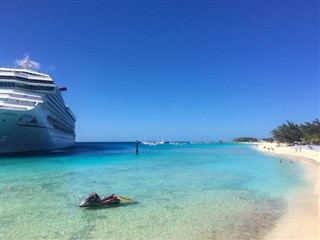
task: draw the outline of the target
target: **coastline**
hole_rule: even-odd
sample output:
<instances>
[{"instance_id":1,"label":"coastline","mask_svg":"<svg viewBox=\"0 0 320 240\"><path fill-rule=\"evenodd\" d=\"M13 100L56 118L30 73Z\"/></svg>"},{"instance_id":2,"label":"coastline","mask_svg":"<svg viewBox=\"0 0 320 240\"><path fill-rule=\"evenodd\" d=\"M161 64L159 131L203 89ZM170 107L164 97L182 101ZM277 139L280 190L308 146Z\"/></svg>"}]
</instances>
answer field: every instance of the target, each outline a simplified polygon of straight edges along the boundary
<instances>
[{"instance_id":1,"label":"coastline","mask_svg":"<svg viewBox=\"0 0 320 240\"><path fill-rule=\"evenodd\" d=\"M313 160L319 167L320 161L320 151L312 150L308 149L305 147L295 146L297 147L290 147L283 145L272 143L255 143L253 144L257 145L257 149L264 152L271 153L279 155L282 155L299 158L304 158Z\"/></svg>"},{"instance_id":2,"label":"coastline","mask_svg":"<svg viewBox=\"0 0 320 240\"><path fill-rule=\"evenodd\" d=\"M296 239L304 239L315 240L320 239L320 232L319 228L320 224L320 210L319 212L320 202L319 194L320 190L319 188L320 178L320 151L310 150L306 149L282 146L270 143L258 143L256 149L262 152L273 155L289 157L293 163L298 162L302 164L305 169L305 178L308 182L304 187L300 189L287 199L288 206L287 211L276 224L276 225L265 238L268 240L279 239L283 240Z\"/></svg>"}]
</instances>

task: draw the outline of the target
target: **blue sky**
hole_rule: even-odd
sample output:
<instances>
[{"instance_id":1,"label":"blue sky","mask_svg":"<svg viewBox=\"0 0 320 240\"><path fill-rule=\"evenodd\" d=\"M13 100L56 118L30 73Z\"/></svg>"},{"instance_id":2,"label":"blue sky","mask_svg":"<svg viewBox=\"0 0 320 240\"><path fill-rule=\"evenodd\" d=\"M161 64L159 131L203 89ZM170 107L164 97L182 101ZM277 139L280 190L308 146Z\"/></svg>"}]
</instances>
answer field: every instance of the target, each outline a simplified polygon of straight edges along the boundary
<instances>
[{"instance_id":1,"label":"blue sky","mask_svg":"<svg viewBox=\"0 0 320 240\"><path fill-rule=\"evenodd\" d=\"M78 141L117 141L156 140L163 137L164 140L231 140L236 137L249 136L260 138L271 136L270 132L287 120L302 123L319 117L319 1L313 1L55 1L27 1L3 0L0 4L0 65L12 66L16 60L22 58L24 53L29 53L32 59L40 63L40 70L50 74L59 86L67 86L69 91L63 94L66 102L77 116L76 131Z\"/></svg>"}]
</instances>

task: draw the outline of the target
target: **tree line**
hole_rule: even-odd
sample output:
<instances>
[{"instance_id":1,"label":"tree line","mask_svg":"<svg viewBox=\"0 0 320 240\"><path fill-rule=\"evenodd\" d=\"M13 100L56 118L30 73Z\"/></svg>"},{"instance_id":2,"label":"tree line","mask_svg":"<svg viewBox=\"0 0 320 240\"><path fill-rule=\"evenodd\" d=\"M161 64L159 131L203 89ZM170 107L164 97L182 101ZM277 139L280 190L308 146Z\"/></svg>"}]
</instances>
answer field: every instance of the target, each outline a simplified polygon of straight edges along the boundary
<instances>
[{"instance_id":1,"label":"tree line","mask_svg":"<svg viewBox=\"0 0 320 240\"><path fill-rule=\"evenodd\" d=\"M271 132L273 136L273 137L276 141L285 143L304 142L320 143L320 123L319 119L316 119L310 122L306 122L303 124L297 124L291 121L286 121L288 122L281 125Z\"/></svg>"},{"instance_id":2,"label":"tree line","mask_svg":"<svg viewBox=\"0 0 320 240\"><path fill-rule=\"evenodd\" d=\"M239 137L241 138L237 138L233 139L233 142L256 142L259 140L257 138L249 137Z\"/></svg>"},{"instance_id":3,"label":"tree line","mask_svg":"<svg viewBox=\"0 0 320 240\"><path fill-rule=\"evenodd\" d=\"M272 138L267 138L259 139L251 137L239 137L241 138L236 138L231 141L236 142L257 142L261 140L267 142L274 142L274 139Z\"/></svg>"},{"instance_id":4,"label":"tree line","mask_svg":"<svg viewBox=\"0 0 320 240\"><path fill-rule=\"evenodd\" d=\"M291 121L287 121L287 122L279 126L271 132L274 138L270 138L260 139L269 142L277 141L278 142L285 143L304 142L320 144L320 122L318 118L310 122L306 122L303 124L297 124ZM250 137L241 137L233 139L233 142L257 142L258 139Z\"/></svg>"}]
</instances>

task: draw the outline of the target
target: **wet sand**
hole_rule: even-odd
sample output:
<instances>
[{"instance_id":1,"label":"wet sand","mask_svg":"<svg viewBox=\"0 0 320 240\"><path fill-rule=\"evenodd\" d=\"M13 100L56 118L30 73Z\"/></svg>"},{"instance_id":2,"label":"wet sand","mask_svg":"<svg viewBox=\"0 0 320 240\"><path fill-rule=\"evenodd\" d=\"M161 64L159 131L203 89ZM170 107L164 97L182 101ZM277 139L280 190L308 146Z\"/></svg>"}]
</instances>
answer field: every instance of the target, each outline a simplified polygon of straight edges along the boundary
<instances>
[{"instance_id":1,"label":"wet sand","mask_svg":"<svg viewBox=\"0 0 320 240\"><path fill-rule=\"evenodd\" d=\"M319 157L320 153L319 151L312 151L304 149L300 150L300 149L297 150L283 146L277 147L271 144L259 144L257 147L258 150L271 154L289 157L290 160L294 165L297 161L302 163L306 170L305 172L305 176L307 183L304 187L300 189L287 199L288 207L287 212L277 223L270 233L264 238L269 240L274 239L278 240L299 239L317 240L320 239L320 214L319 210L320 206L319 192L320 174L320 161Z\"/></svg>"}]
</instances>

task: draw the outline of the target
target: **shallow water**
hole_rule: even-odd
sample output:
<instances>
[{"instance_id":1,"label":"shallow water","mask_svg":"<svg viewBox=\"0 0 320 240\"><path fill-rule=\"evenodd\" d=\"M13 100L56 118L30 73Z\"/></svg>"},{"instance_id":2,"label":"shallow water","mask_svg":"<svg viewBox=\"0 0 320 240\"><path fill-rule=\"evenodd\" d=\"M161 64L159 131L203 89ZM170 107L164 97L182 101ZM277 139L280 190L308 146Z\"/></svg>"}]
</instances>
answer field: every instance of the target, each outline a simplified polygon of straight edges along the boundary
<instances>
[{"instance_id":1,"label":"shallow water","mask_svg":"<svg viewBox=\"0 0 320 240\"><path fill-rule=\"evenodd\" d=\"M286 210L285 198L296 189L304 184L302 167L298 164L290 164L289 160L284 159L280 165L279 159L256 151L251 146L236 144L200 144L141 146L139 155L135 156L135 143L77 143L75 147L67 150L40 153L36 155L1 157L1 239L261 239L270 229ZM95 190L100 196L112 193L137 200L134 204L123 204L113 207L84 209L77 206L80 200Z\"/></svg>"}]
</instances>

